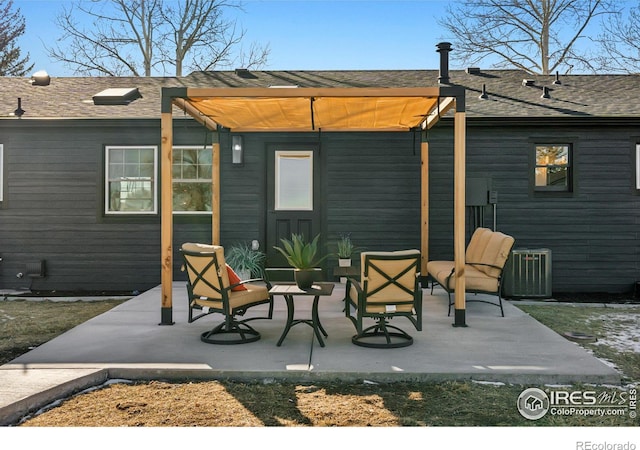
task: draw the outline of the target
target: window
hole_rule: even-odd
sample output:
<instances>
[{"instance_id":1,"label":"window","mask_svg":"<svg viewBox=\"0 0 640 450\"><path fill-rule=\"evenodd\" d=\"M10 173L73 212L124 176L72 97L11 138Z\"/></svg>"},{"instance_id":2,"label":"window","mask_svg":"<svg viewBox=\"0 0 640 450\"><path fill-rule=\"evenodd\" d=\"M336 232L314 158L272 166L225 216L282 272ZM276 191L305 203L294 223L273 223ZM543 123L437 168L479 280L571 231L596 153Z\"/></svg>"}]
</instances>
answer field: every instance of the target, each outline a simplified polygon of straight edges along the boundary
<instances>
[{"instance_id":1,"label":"window","mask_svg":"<svg viewBox=\"0 0 640 450\"><path fill-rule=\"evenodd\" d=\"M106 169L105 210L106 214L155 214L157 210L157 186L156 182L157 166L157 147L153 146L133 147L125 147L107 146L106 151Z\"/></svg>"},{"instance_id":2,"label":"window","mask_svg":"<svg viewBox=\"0 0 640 450\"><path fill-rule=\"evenodd\" d=\"M571 191L571 146L568 144L546 144L548 145L537 144L535 147L535 190L540 191Z\"/></svg>"},{"instance_id":3,"label":"window","mask_svg":"<svg viewBox=\"0 0 640 450\"><path fill-rule=\"evenodd\" d=\"M212 147L174 147L173 152L173 210L177 213L200 213L204 212L211 213L212 209Z\"/></svg>"},{"instance_id":4,"label":"window","mask_svg":"<svg viewBox=\"0 0 640 450\"><path fill-rule=\"evenodd\" d=\"M275 151L275 210L313 210L313 151Z\"/></svg>"}]
</instances>

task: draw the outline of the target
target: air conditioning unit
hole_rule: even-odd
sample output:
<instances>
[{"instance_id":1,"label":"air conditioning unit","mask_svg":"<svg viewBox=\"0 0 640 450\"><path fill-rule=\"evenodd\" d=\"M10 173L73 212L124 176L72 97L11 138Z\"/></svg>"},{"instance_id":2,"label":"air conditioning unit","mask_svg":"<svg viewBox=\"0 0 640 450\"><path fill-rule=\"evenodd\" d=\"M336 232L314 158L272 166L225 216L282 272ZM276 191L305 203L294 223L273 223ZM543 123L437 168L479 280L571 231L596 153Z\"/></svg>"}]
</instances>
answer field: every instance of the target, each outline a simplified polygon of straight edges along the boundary
<instances>
[{"instance_id":1,"label":"air conditioning unit","mask_svg":"<svg viewBox=\"0 0 640 450\"><path fill-rule=\"evenodd\" d=\"M536 298L543 299L552 297L551 254L551 249L513 249L504 270L502 285L504 298Z\"/></svg>"}]
</instances>

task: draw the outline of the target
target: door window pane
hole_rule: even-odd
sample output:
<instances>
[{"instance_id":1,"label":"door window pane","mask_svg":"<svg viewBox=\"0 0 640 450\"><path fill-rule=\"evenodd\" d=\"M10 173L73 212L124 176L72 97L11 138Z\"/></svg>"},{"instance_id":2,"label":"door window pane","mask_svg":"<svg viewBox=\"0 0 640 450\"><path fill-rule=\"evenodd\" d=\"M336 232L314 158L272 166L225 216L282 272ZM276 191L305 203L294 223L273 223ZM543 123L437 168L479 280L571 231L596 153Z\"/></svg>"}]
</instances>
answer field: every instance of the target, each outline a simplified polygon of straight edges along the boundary
<instances>
[{"instance_id":1,"label":"door window pane","mask_svg":"<svg viewBox=\"0 0 640 450\"><path fill-rule=\"evenodd\" d=\"M313 210L313 151L275 151L275 210Z\"/></svg>"}]
</instances>

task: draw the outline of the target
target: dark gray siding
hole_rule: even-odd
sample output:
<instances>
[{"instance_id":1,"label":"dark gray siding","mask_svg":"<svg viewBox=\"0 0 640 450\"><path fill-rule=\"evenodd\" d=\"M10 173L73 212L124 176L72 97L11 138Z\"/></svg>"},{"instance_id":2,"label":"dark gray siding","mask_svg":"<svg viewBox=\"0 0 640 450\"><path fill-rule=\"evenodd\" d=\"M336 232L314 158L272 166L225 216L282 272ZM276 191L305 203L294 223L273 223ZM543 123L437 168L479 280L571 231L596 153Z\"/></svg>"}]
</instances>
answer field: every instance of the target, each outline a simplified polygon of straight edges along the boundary
<instances>
[{"instance_id":1,"label":"dark gray siding","mask_svg":"<svg viewBox=\"0 0 640 450\"><path fill-rule=\"evenodd\" d=\"M409 133L298 133L294 134L264 133L262 134L244 134L245 164L241 167L230 166L228 152L222 152L223 171L222 180L221 243L226 246L238 242L250 242L253 238L265 243L266 185L266 159L269 147L281 145L290 148L296 144L319 146L322 190L321 235L323 247L329 252L335 252L337 239L341 233L350 233L356 245L369 250L392 250L400 248L420 248L420 164L419 137ZM221 148L229 148L229 136L221 133ZM326 263L327 273L337 262L333 256Z\"/></svg>"},{"instance_id":2,"label":"dark gray siding","mask_svg":"<svg viewBox=\"0 0 640 450\"><path fill-rule=\"evenodd\" d=\"M26 121L4 121L0 123L0 140L4 146L4 200L0 207L0 254L4 260L0 263L0 289L19 289L27 287L44 291L142 291L160 284L160 216L142 217L107 217L103 214L104 182L104 146L109 145L160 145L159 120L103 122L97 128L95 120L47 121ZM210 217L205 222L192 218L177 218L175 227L176 241L210 236ZM202 127L176 127L176 144L202 145ZM41 279L17 278L16 274L24 271L26 263L46 260L47 276Z\"/></svg>"},{"instance_id":3,"label":"dark gray siding","mask_svg":"<svg viewBox=\"0 0 640 450\"><path fill-rule=\"evenodd\" d=\"M635 188L635 145L640 139L636 126L598 125L597 120L585 125L559 126L553 122L530 125L467 121L467 177L487 177L498 194L497 228L516 237L516 248L551 248L554 292L628 292L638 279L640 198ZM104 145L160 145L160 125L158 120L95 120L33 121L0 121L0 141L4 146L4 200L0 206L0 289L28 288L31 280L15 278L27 263L43 259L47 262L47 278L33 280L33 290L131 291L148 289L160 284L160 217L104 217L103 210ZM230 165L229 133L220 133L222 170L221 179L221 243L225 246L255 239L266 243L267 153L271 145L319 144L322 169L321 229L324 242L333 253L339 233L350 233L357 246L370 250L394 250L420 247L420 136L409 133L351 133L245 134L245 163L241 168ZM451 121L445 120L428 133L430 156L430 259L451 259L453 254L453 142ZM552 140L574 144L575 189L570 195L537 193L532 190L532 144ZM176 216L174 220L174 279L184 279L178 248L185 241L211 242L211 216ZM212 135L191 120L174 123L176 145L204 145ZM486 206L482 226L493 227L492 209ZM475 224L469 212L467 230L470 235ZM328 273L335 264L335 257L326 262Z\"/></svg>"},{"instance_id":4,"label":"dark gray siding","mask_svg":"<svg viewBox=\"0 0 640 450\"><path fill-rule=\"evenodd\" d=\"M335 241L341 233L349 233L357 246L370 250L389 251L412 248L420 248L420 175L421 171L420 156L420 136L412 133L380 133L376 134L354 133L343 133L329 136L323 145L326 157L327 196L326 225L329 238ZM336 251L335 245L331 250Z\"/></svg>"},{"instance_id":5,"label":"dark gray siding","mask_svg":"<svg viewBox=\"0 0 640 450\"><path fill-rule=\"evenodd\" d=\"M497 229L516 237L516 248L548 248L552 250L553 292L629 292L639 277L640 242L639 238L640 198L635 189L635 144L640 141L637 128L590 125L568 127L549 124L534 127L516 126L511 127L475 126L471 122L467 131L467 176L489 176L493 189L498 190ZM444 136L442 142L438 138L432 139L431 178L431 259L452 258L452 237L446 233L452 216L452 156L447 147L453 144ZM574 144L574 190L570 195L555 193L537 193L532 190L533 156L533 143L554 141ZM487 206L484 226L493 227L491 208Z\"/></svg>"}]
</instances>

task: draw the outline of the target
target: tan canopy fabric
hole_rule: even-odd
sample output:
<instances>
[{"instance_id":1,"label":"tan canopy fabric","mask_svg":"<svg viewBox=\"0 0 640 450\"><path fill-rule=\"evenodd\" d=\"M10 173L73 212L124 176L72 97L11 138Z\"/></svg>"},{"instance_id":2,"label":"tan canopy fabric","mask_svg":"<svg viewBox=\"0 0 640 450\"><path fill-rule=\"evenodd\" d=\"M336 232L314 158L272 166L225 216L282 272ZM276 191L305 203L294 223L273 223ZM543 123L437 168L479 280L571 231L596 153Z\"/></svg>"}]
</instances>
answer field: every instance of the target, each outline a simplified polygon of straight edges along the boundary
<instances>
[{"instance_id":1,"label":"tan canopy fabric","mask_svg":"<svg viewBox=\"0 0 640 450\"><path fill-rule=\"evenodd\" d=\"M217 98L192 98L186 101L202 114L224 127L236 132L281 130L286 131L310 131L315 130L338 131L376 130L381 131L404 131L421 126L437 102L438 98L410 97L348 97L236 98Z\"/></svg>"},{"instance_id":2,"label":"tan canopy fabric","mask_svg":"<svg viewBox=\"0 0 640 450\"><path fill-rule=\"evenodd\" d=\"M175 104L210 127L219 125L234 132L269 131L288 131L299 132L319 130L328 131L405 131L421 127L430 128L452 105L451 97L442 97L438 88L294 88L279 87L275 88L230 88L188 89L187 94L174 100Z\"/></svg>"}]
</instances>

